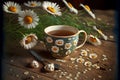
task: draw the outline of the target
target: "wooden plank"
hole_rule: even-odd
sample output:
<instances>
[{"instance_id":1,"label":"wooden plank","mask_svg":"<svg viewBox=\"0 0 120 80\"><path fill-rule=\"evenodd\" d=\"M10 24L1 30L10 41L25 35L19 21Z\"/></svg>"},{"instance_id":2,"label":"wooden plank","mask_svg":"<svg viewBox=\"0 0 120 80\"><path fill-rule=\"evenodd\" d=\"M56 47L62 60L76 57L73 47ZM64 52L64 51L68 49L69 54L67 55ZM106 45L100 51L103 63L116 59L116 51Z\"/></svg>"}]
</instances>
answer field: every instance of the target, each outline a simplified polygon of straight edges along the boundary
<instances>
[{"instance_id":1,"label":"wooden plank","mask_svg":"<svg viewBox=\"0 0 120 80\"><path fill-rule=\"evenodd\" d=\"M2 75L3 79L4 80L52 80L52 79L45 76L40 75L36 73L32 72L29 71L15 66L7 64L4 64L3 68L4 66L3 70L4 68L3 77Z\"/></svg>"},{"instance_id":2,"label":"wooden plank","mask_svg":"<svg viewBox=\"0 0 120 80\"><path fill-rule=\"evenodd\" d=\"M17 73L12 73L12 75L18 74L19 73L20 75L23 74L24 71L28 71L32 73L38 74L43 77L43 80L52 79L53 80L86 80L113 80L115 79L116 63L116 46L115 42L106 41L102 40L102 45L98 46L94 46L88 43L85 44L82 48L78 49L72 54L64 59L66 62L55 61L57 60L53 58L52 59L51 55L46 52L44 48L40 48L43 46L40 44L38 44L34 49L39 55L43 56L47 60L52 63L56 63L61 65L61 70L56 71L49 73L45 73L41 72L41 70L43 66L40 62L40 67L38 69L34 69L26 67L27 64L31 62L31 61L35 59L26 51L22 49L21 50L20 52L12 51L12 53L11 57L10 55L4 59L4 63L11 66L12 69L15 69L15 72L19 72ZM100 69L96 69L91 66L89 67L85 66L85 62L88 61L92 62L92 65L96 63L97 64L99 65ZM77 57L82 57L85 61L84 63L76 62L76 60L70 60L73 58L79 58ZM92 53L96 53L98 57L95 59L90 59L88 55ZM81 50L87 50L85 49L89 50L87 56L81 56ZM17 54L16 53L21 55L13 55L13 54ZM108 59L105 59L105 55L106 57ZM10 69L10 68L11 67L7 68ZM7 72L6 70L5 73ZM21 80L23 80L22 78ZM45 76L45 79L44 78Z\"/></svg>"}]
</instances>

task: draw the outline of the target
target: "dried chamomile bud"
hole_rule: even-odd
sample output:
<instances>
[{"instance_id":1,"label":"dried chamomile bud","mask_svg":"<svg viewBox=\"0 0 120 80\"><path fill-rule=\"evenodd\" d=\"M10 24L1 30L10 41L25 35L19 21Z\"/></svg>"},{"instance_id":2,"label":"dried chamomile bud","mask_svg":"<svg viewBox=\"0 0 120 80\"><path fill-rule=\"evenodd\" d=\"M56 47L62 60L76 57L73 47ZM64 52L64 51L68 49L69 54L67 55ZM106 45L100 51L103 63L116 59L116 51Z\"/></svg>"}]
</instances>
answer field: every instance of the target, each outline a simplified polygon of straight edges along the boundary
<instances>
[{"instance_id":1,"label":"dried chamomile bud","mask_svg":"<svg viewBox=\"0 0 120 80\"><path fill-rule=\"evenodd\" d=\"M48 64L44 66L44 69L47 71L51 72L55 70L54 64L52 63L50 64Z\"/></svg>"},{"instance_id":2,"label":"dried chamomile bud","mask_svg":"<svg viewBox=\"0 0 120 80\"><path fill-rule=\"evenodd\" d=\"M33 60L30 65L32 68L39 68L39 63L35 60Z\"/></svg>"}]
</instances>

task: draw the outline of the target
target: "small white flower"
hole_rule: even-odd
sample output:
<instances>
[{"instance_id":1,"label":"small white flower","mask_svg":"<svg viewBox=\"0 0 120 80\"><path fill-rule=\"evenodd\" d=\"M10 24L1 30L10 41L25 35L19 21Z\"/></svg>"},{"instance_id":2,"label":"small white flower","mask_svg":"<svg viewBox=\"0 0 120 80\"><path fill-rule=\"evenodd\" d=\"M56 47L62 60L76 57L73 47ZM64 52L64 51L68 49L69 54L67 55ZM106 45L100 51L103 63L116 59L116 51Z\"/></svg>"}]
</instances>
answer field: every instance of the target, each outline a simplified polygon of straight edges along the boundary
<instances>
[{"instance_id":1,"label":"small white flower","mask_svg":"<svg viewBox=\"0 0 120 80\"><path fill-rule=\"evenodd\" d=\"M55 44L59 46L63 46L64 45L64 41L61 39L59 39L55 41Z\"/></svg>"},{"instance_id":2,"label":"small white flower","mask_svg":"<svg viewBox=\"0 0 120 80\"><path fill-rule=\"evenodd\" d=\"M37 1L29 1L26 3L24 3L25 6L32 7L37 7L41 6L41 2Z\"/></svg>"},{"instance_id":3,"label":"small white flower","mask_svg":"<svg viewBox=\"0 0 120 80\"><path fill-rule=\"evenodd\" d=\"M72 45L70 44L72 43L65 43L65 49L70 49Z\"/></svg>"},{"instance_id":4,"label":"small white flower","mask_svg":"<svg viewBox=\"0 0 120 80\"><path fill-rule=\"evenodd\" d=\"M34 47L37 43L38 38L37 37L36 35L31 33L31 34L26 35L20 42L21 46L22 46L26 49L30 49Z\"/></svg>"},{"instance_id":5,"label":"small white flower","mask_svg":"<svg viewBox=\"0 0 120 80\"><path fill-rule=\"evenodd\" d=\"M92 35L88 35L88 37L87 41L92 44L96 46L101 45L101 41L96 37Z\"/></svg>"},{"instance_id":6,"label":"small white flower","mask_svg":"<svg viewBox=\"0 0 120 80\"><path fill-rule=\"evenodd\" d=\"M53 15L61 16L63 14L60 12L60 8L58 4L57 6L57 3L50 2L48 1L44 1L42 7L43 5L43 9L47 11L49 13Z\"/></svg>"},{"instance_id":7,"label":"small white flower","mask_svg":"<svg viewBox=\"0 0 120 80\"><path fill-rule=\"evenodd\" d=\"M81 54L80 52L81 56L87 56L88 54L89 53L85 50L81 50Z\"/></svg>"},{"instance_id":8,"label":"small white flower","mask_svg":"<svg viewBox=\"0 0 120 80\"><path fill-rule=\"evenodd\" d=\"M73 43L74 46L76 46L78 41L76 40L74 40Z\"/></svg>"},{"instance_id":9,"label":"small white flower","mask_svg":"<svg viewBox=\"0 0 120 80\"><path fill-rule=\"evenodd\" d=\"M52 46L51 50L55 53L58 53L59 51L59 47L55 46Z\"/></svg>"},{"instance_id":10,"label":"small white flower","mask_svg":"<svg viewBox=\"0 0 120 80\"><path fill-rule=\"evenodd\" d=\"M92 62L88 61L87 61L83 64L88 67L92 66Z\"/></svg>"},{"instance_id":11,"label":"small white flower","mask_svg":"<svg viewBox=\"0 0 120 80\"><path fill-rule=\"evenodd\" d=\"M80 4L80 6L84 8L88 13L91 17L92 16L93 19L96 19L95 15L91 10L89 6L87 5Z\"/></svg>"},{"instance_id":12,"label":"small white flower","mask_svg":"<svg viewBox=\"0 0 120 80\"><path fill-rule=\"evenodd\" d=\"M47 37L46 39L48 43L52 43L53 41L54 40L50 37Z\"/></svg>"},{"instance_id":13,"label":"small white flower","mask_svg":"<svg viewBox=\"0 0 120 80\"><path fill-rule=\"evenodd\" d=\"M20 11L19 14L18 20L20 25L26 27L24 28L32 29L30 28L35 28L38 24L39 18L35 12L31 10L27 10L23 11Z\"/></svg>"},{"instance_id":14,"label":"small white flower","mask_svg":"<svg viewBox=\"0 0 120 80\"><path fill-rule=\"evenodd\" d=\"M95 53L91 53L90 55L89 53L89 58L93 59L97 58L97 54Z\"/></svg>"},{"instance_id":15,"label":"small white flower","mask_svg":"<svg viewBox=\"0 0 120 80\"><path fill-rule=\"evenodd\" d=\"M99 69L101 67L96 64L93 64L92 67L96 69Z\"/></svg>"},{"instance_id":16,"label":"small white flower","mask_svg":"<svg viewBox=\"0 0 120 80\"><path fill-rule=\"evenodd\" d=\"M76 62L83 63L86 61L81 57L79 58L78 59L77 57Z\"/></svg>"},{"instance_id":17,"label":"small white flower","mask_svg":"<svg viewBox=\"0 0 120 80\"><path fill-rule=\"evenodd\" d=\"M20 10L21 12L21 6L17 3L10 1L6 2L5 3L3 6L4 11L10 13L16 13L14 14L19 13Z\"/></svg>"},{"instance_id":18,"label":"small white flower","mask_svg":"<svg viewBox=\"0 0 120 80\"><path fill-rule=\"evenodd\" d=\"M71 50L68 50L68 52L67 50L65 54L67 55L71 54Z\"/></svg>"},{"instance_id":19,"label":"small white flower","mask_svg":"<svg viewBox=\"0 0 120 80\"><path fill-rule=\"evenodd\" d=\"M71 3L66 1L67 0L63 0L63 1L67 7L68 7L70 11L76 13L74 14L78 14L78 10L75 8L74 7Z\"/></svg>"}]
</instances>

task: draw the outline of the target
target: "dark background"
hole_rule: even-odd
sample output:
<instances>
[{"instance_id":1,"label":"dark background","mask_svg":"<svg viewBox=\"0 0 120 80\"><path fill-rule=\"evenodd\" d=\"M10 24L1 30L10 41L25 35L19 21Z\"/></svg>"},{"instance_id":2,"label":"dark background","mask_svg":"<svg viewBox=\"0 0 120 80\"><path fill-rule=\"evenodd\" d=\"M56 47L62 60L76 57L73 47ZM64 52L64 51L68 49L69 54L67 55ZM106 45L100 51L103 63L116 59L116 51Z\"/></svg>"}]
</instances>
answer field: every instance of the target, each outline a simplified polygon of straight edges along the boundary
<instances>
[{"instance_id":1,"label":"dark background","mask_svg":"<svg viewBox=\"0 0 120 80\"><path fill-rule=\"evenodd\" d=\"M116 21L117 27L115 29L115 31L117 35L116 34L117 39L117 43L119 44L120 42L119 28L120 26L119 25L120 19L119 14L120 16L120 11L119 4L120 6L119 2L120 4L119 0L65 0L72 3L75 8L80 9L81 9L79 6L80 3L86 4L90 6L90 8L97 9L105 10L112 9L117 9L118 12L116 13L117 17L117 23ZM1 46L0 50L0 72L3 72L1 70L2 70L1 68L2 58L3 49L4 45L3 47L4 40L3 29L2 25L3 27L3 21L2 23L3 19L2 21L3 17L3 13L1 12L3 12L2 7L2 3L6 1L14 1L19 3L22 4L25 2L29 1L27 0L1 0L0 3L0 20L1 18L0 23L1 27L0 32L0 48ZM57 3L61 5L59 6L65 6L63 2L61 1L63 0L48 0L47 1L57 2ZM119 72L119 68L120 66L119 65L120 61L118 60L118 67L117 67ZM118 49L118 52L119 54L120 52L119 48L120 46L120 45L119 45L117 45ZM45 1L43 0L35 0L38 1ZM120 80L120 78L119 76L117 80ZM118 58L120 57L120 55L118 54ZM120 71L119 73L118 71L118 77L120 73ZM1 79L1 75L0 77Z\"/></svg>"},{"instance_id":2,"label":"dark background","mask_svg":"<svg viewBox=\"0 0 120 80\"><path fill-rule=\"evenodd\" d=\"M91 8L96 9L100 9L104 10L109 9L116 9L116 0L66 0L66 1L71 3L75 8L80 9L82 8L80 7L79 6L80 2L81 3L89 5ZM65 6L63 2L61 1L63 0L45 0L48 1L56 2L61 6ZM13 1L23 4L24 2L31 1L29 0L2 0L5 1ZM44 0L35 0L38 1L46 1ZM32 1L33 1L34 0L32 0Z\"/></svg>"}]
</instances>

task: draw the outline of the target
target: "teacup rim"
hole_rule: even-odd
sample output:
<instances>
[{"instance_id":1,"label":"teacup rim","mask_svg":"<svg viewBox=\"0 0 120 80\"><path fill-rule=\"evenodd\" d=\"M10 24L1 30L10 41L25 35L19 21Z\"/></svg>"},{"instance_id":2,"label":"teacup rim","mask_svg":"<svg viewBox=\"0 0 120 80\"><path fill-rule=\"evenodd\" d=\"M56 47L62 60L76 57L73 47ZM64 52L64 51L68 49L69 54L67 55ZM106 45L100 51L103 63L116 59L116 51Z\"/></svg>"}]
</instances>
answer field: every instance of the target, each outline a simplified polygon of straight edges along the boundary
<instances>
[{"instance_id":1,"label":"teacup rim","mask_svg":"<svg viewBox=\"0 0 120 80\"><path fill-rule=\"evenodd\" d=\"M53 25L46 27L44 30L45 34L46 34L52 37L63 38L67 38L77 36L75 35L79 34L79 29L75 27L68 25ZM56 26L62 26L74 28L74 29L78 31L75 33L75 34L67 36L59 36L48 34L46 31L47 28L51 27L55 27Z\"/></svg>"}]
</instances>

